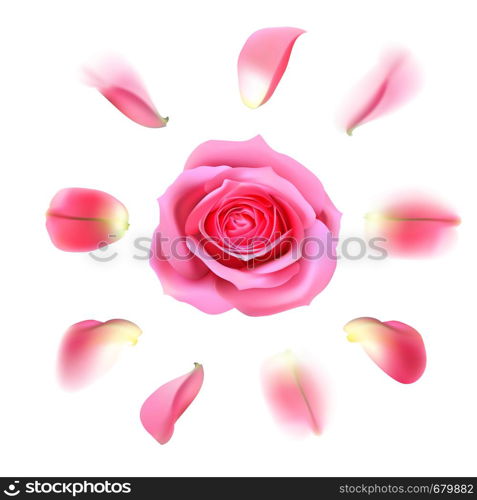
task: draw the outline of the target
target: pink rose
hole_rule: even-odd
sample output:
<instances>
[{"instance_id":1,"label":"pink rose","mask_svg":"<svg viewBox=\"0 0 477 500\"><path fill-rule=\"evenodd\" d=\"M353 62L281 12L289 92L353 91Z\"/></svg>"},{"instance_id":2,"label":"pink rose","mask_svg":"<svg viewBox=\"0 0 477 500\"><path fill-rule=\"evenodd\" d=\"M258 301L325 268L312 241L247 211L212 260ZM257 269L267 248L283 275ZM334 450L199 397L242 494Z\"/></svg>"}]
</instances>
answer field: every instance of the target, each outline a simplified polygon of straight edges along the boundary
<instances>
[{"instance_id":1,"label":"pink rose","mask_svg":"<svg viewBox=\"0 0 477 500\"><path fill-rule=\"evenodd\" d=\"M326 287L334 272L336 265L335 252L341 214L332 203L319 180L306 168L291 158L273 150L258 136L250 140L241 142L209 141L199 146L190 156L182 173L159 200L161 220L153 239L151 264L162 283L165 293L211 314L221 313L234 308L252 316L268 315L307 304Z\"/></svg>"}]
</instances>

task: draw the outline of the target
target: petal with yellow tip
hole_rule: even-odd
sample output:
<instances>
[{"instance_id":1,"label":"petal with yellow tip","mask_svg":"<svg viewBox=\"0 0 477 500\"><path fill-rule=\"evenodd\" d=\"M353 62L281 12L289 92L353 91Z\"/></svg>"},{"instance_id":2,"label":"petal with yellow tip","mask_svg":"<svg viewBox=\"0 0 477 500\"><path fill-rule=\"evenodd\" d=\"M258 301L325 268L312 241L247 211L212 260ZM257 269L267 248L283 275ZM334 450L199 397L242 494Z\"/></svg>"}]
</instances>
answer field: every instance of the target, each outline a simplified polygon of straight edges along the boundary
<instances>
[{"instance_id":1,"label":"petal with yellow tip","mask_svg":"<svg viewBox=\"0 0 477 500\"><path fill-rule=\"evenodd\" d=\"M287 67L291 52L296 39L306 31L297 28L289 27L276 27L262 29L255 32L247 39L240 53L238 61L238 74L240 95L244 104L253 109L257 108L269 100L273 94Z\"/></svg>"},{"instance_id":2,"label":"petal with yellow tip","mask_svg":"<svg viewBox=\"0 0 477 500\"><path fill-rule=\"evenodd\" d=\"M135 345L142 331L135 323L122 319L113 319L105 322L93 320L86 320L72 325L65 333L60 346L58 360L58 373L60 382L65 389L72 390L80 389L88 385L108 371L115 364L123 345Z\"/></svg>"},{"instance_id":3,"label":"petal with yellow tip","mask_svg":"<svg viewBox=\"0 0 477 500\"><path fill-rule=\"evenodd\" d=\"M397 321L382 322L374 318L368 317L361 317L348 322L343 328L348 335L347 339L351 342L359 342L369 356L384 372L397 381L404 384L416 382L424 373L426 365L426 351L422 337L414 328L404 323Z\"/></svg>"},{"instance_id":4,"label":"petal with yellow tip","mask_svg":"<svg viewBox=\"0 0 477 500\"><path fill-rule=\"evenodd\" d=\"M403 195L396 195L388 204L378 211L366 215L366 229L369 236L382 239L381 246L392 256L408 258L419 258L436 256L449 249L456 237L455 229L461 222L459 217L450 209L440 202L422 193L415 193Z\"/></svg>"},{"instance_id":5,"label":"petal with yellow tip","mask_svg":"<svg viewBox=\"0 0 477 500\"><path fill-rule=\"evenodd\" d=\"M111 195L102 191L84 188L67 188L59 191L52 199L46 215L46 227L52 242L56 247L63 251L76 252L92 251L109 244L113 243L123 237L129 226L128 220L129 216L126 208L121 202Z\"/></svg>"}]
</instances>

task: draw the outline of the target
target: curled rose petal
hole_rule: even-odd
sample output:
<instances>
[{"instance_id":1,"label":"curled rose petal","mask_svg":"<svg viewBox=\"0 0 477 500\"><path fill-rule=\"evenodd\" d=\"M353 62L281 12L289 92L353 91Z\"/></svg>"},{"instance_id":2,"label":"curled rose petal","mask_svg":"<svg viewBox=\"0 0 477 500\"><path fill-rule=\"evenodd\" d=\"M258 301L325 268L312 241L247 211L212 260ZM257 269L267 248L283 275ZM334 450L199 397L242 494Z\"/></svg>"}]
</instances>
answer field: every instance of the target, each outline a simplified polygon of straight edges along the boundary
<instances>
[{"instance_id":1,"label":"curled rose petal","mask_svg":"<svg viewBox=\"0 0 477 500\"><path fill-rule=\"evenodd\" d=\"M366 223L367 231L370 236L382 238L381 247L391 255L401 257L424 257L436 255L447 249L452 242L456 234L455 227L460 224L460 218L449 209L438 202L422 195L399 197L379 211L366 214Z\"/></svg>"},{"instance_id":2,"label":"curled rose petal","mask_svg":"<svg viewBox=\"0 0 477 500\"><path fill-rule=\"evenodd\" d=\"M352 135L355 128L365 123L375 119L394 110L412 98L420 87L420 73L410 55L407 51L400 49L385 52L380 62L371 74L364 79L353 92L342 113L341 122L348 135Z\"/></svg>"},{"instance_id":3,"label":"curled rose petal","mask_svg":"<svg viewBox=\"0 0 477 500\"><path fill-rule=\"evenodd\" d=\"M241 51L238 61L238 70L239 88L242 100L247 107L254 109L267 102L274 92L286 69L294 43L299 36L306 31L297 28L287 27L264 28L253 33L247 40Z\"/></svg>"},{"instance_id":4,"label":"curled rose petal","mask_svg":"<svg viewBox=\"0 0 477 500\"><path fill-rule=\"evenodd\" d=\"M323 430L325 409L323 390L314 371L298 360L290 350L268 359L263 366L262 377L262 382L266 398L277 419L288 428L293 431L302 434L310 432L321 434Z\"/></svg>"},{"instance_id":5,"label":"curled rose petal","mask_svg":"<svg viewBox=\"0 0 477 500\"><path fill-rule=\"evenodd\" d=\"M94 66L83 68L85 83L95 88L120 111L126 116L135 122L146 127L155 128L165 127L169 119L160 115L154 105L143 83L132 67L124 61L116 57L109 57L102 60Z\"/></svg>"},{"instance_id":6,"label":"curled rose petal","mask_svg":"<svg viewBox=\"0 0 477 500\"><path fill-rule=\"evenodd\" d=\"M143 404L140 413L140 419L145 429L161 444L166 444L172 437L174 430L174 425L179 418L194 400L201 388L204 376L203 365L196 363L194 369L190 372L167 383L162 386L149 396Z\"/></svg>"},{"instance_id":7,"label":"curled rose petal","mask_svg":"<svg viewBox=\"0 0 477 500\"><path fill-rule=\"evenodd\" d=\"M426 351L422 337L415 329L404 323L397 321L382 322L374 318L362 317L353 320L345 325L344 329L348 335L347 337L350 342L360 342L369 356L384 372L397 381L404 384L416 382L422 375L426 366Z\"/></svg>"},{"instance_id":8,"label":"curled rose petal","mask_svg":"<svg viewBox=\"0 0 477 500\"><path fill-rule=\"evenodd\" d=\"M82 188L67 188L61 190L53 197L46 215L46 227L53 244L61 250L73 252L91 251L105 245L110 244L122 238L129 226L127 209L121 202L109 194L98 190Z\"/></svg>"},{"instance_id":9,"label":"curled rose petal","mask_svg":"<svg viewBox=\"0 0 477 500\"><path fill-rule=\"evenodd\" d=\"M124 344L135 345L142 332L137 325L129 321L121 319L114 319L104 322L92 320L82 321L71 326L65 333L60 346L58 361L58 373L61 384L68 390L77 390L89 384L109 370L116 361L120 351Z\"/></svg>"}]
</instances>

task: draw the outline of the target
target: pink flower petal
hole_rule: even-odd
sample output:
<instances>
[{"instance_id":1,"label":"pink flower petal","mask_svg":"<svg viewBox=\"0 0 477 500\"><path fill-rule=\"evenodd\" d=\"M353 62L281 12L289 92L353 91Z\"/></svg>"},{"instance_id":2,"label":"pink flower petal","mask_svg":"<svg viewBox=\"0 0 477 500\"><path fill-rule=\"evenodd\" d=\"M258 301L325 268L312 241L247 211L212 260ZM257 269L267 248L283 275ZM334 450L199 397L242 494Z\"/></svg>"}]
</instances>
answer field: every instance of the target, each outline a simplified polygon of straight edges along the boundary
<instances>
[{"instance_id":1,"label":"pink flower petal","mask_svg":"<svg viewBox=\"0 0 477 500\"><path fill-rule=\"evenodd\" d=\"M447 249L455 236L455 227L460 224L460 218L449 209L438 202L422 195L415 195L397 198L381 210L366 215L367 230L370 236L382 238L381 247L387 250L390 255L401 257L424 257L436 255Z\"/></svg>"},{"instance_id":2,"label":"pink flower petal","mask_svg":"<svg viewBox=\"0 0 477 500\"><path fill-rule=\"evenodd\" d=\"M137 325L129 321L121 319L115 319L104 322L90 320L82 321L71 326L66 332L61 343L58 358L58 373L61 384L68 390L77 390L91 383L110 369L115 362L121 349L124 344L135 345L139 336L142 332Z\"/></svg>"},{"instance_id":3,"label":"pink flower petal","mask_svg":"<svg viewBox=\"0 0 477 500\"><path fill-rule=\"evenodd\" d=\"M271 408L279 421L291 430L303 434L311 431L316 434L322 434L324 423L325 406L323 391L315 373L308 367L298 361L291 351L287 351L267 360L263 367L262 380L265 395Z\"/></svg>"},{"instance_id":4,"label":"pink flower petal","mask_svg":"<svg viewBox=\"0 0 477 500\"><path fill-rule=\"evenodd\" d=\"M254 32L247 40L241 51L238 61L238 69L239 87L242 100L246 106L254 109L267 102L274 92L286 69L294 43L299 36L304 33L304 30L290 27L278 27L276 28L267 28Z\"/></svg>"},{"instance_id":5,"label":"pink flower petal","mask_svg":"<svg viewBox=\"0 0 477 500\"><path fill-rule=\"evenodd\" d=\"M166 444L170 439L174 431L174 425L179 418L189 406L200 391L203 381L204 373L202 365L195 363L195 368L190 372L165 384L158 389L150 396L146 400L143 404L140 413L141 422L146 430L161 444Z\"/></svg>"},{"instance_id":6,"label":"pink flower petal","mask_svg":"<svg viewBox=\"0 0 477 500\"><path fill-rule=\"evenodd\" d=\"M388 375L400 383L407 384L417 381L422 375L426 366L426 351L422 337L415 329L406 324L396 321L382 322L374 318L362 317L353 320L346 324L344 329L348 334L348 341L353 342L360 342L371 359Z\"/></svg>"},{"instance_id":7,"label":"pink flower petal","mask_svg":"<svg viewBox=\"0 0 477 500\"><path fill-rule=\"evenodd\" d=\"M282 285L288 281L299 272L300 266L297 261L287 267L273 273L265 274L246 269L236 269L223 265L208 254L205 249L201 248L200 243L192 237L189 238L193 243L193 249L195 253L208 267L215 275L228 281L234 285L238 290L242 290L254 288L273 288Z\"/></svg>"},{"instance_id":8,"label":"pink flower petal","mask_svg":"<svg viewBox=\"0 0 477 500\"><path fill-rule=\"evenodd\" d=\"M187 277L170 264L170 260L163 252L160 245L157 244L150 260L150 265L160 278L164 293L169 295L180 301L188 303L208 314L220 314L234 308L231 304L221 296L216 287L219 278L210 273L208 273L198 278ZM160 234L157 229L153 239L156 239L156 235Z\"/></svg>"},{"instance_id":9,"label":"pink flower petal","mask_svg":"<svg viewBox=\"0 0 477 500\"><path fill-rule=\"evenodd\" d=\"M145 87L140 78L129 64L118 58L109 57L102 60L93 67L88 67L84 69L85 82L89 85L94 87L120 111L126 116L137 123L146 127L155 128L165 127L169 118L163 118L158 112L149 96Z\"/></svg>"},{"instance_id":10,"label":"pink flower petal","mask_svg":"<svg viewBox=\"0 0 477 500\"><path fill-rule=\"evenodd\" d=\"M343 126L350 136L356 127L375 119L394 110L412 98L420 87L420 74L409 53L403 50L393 50L385 53L380 62L373 72L366 77L354 91L342 114Z\"/></svg>"},{"instance_id":11,"label":"pink flower petal","mask_svg":"<svg viewBox=\"0 0 477 500\"><path fill-rule=\"evenodd\" d=\"M97 190L82 188L67 188L58 192L52 200L46 215L46 227L53 244L61 250L74 252L89 251L95 250L102 246L113 243L121 238L129 227L127 210L123 204L115 198L107 193Z\"/></svg>"}]
</instances>

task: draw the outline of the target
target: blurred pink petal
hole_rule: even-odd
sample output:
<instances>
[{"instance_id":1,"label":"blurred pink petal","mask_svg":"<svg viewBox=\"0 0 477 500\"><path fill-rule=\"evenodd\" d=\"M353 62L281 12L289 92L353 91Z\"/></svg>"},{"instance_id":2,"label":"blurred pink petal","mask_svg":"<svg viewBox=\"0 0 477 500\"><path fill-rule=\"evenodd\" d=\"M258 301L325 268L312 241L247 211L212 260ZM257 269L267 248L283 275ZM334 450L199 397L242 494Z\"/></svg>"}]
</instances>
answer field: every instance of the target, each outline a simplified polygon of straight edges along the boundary
<instances>
[{"instance_id":1,"label":"blurred pink petal","mask_svg":"<svg viewBox=\"0 0 477 500\"><path fill-rule=\"evenodd\" d=\"M362 317L353 320L346 324L344 329L348 335L347 337L350 342L360 342L369 356L384 372L397 381L404 384L416 382L422 375L426 366L426 351L422 337L415 329L406 324L396 321L382 322L374 318Z\"/></svg>"},{"instance_id":2,"label":"blurred pink petal","mask_svg":"<svg viewBox=\"0 0 477 500\"><path fill-rule=\"evenodd\" d=\"M384 241L380 244L382 248L387 250L390 255L401 257L424 257L436 255L447 249L452 242L456 234L455 227L460 224L460 218L449 209L438 202L423 195L399 196L381 210L366 215L366 225L369 236L382 238Z\"/></svg>"},{"instance_id":3,"label":"blurred pink petal","mask_svg":"<svg viewBox=\"0 0 477 500\"><path fill-rule=\"evenodd\" d=\"M264 28L253 33L247 40L241 51L238 61L238 69L239 87L242 100L247 107L254 109L267 102L274 92L286 69L294 43L299 36L306 31L297 28L287 27Z\"/></svg>"},{"instance_id":4,"label":"blurred pink petal","mask_svg":"<svg viewBox=\"0 0 477 500\"><path fill-rule=\"evenodd\" d=\"M416 94L420 86L420 73L415 63L408 52L401 49L386 52L378 65L358 86L352 94L342 114L342 125L350 136L355 128L390 112L404 104Z\"/></svg>"},{"instance_id":5,"label":"blurred pink petal","mask_svg":"<svg viewBox=\"0 0 477 500\"><path fill-rule=\"evenodd\" d=\"M53 244L61 250L75 252L96 250L100 247L114 242L121 238L129 227L127 210L121 202L109 194L102 191L83 188L67 188L61 190L53 197L46 215L46 227Z\"/></svg>"},{"instance_id":6,"label":"blurred pink petal","mask_svg":"<svg viewBox=\"0 0 477 500\"><path fill-rule=\"evenodd\" d=\"M175 423L193 401L199 392L203 382L204 372L201 364L195 363L194 369L190 372L165 384L158 389L143 403L140 414L141 421L145 429L161 444L167 443L173 435Z\"/></svg>"},{"instance_id":7,"label":"blurred pink petal","mask_svg":"<svg viewBox=\"0 0 477 500\"><path fill-rule=\"evenodd\" d=\"M84 68L84 75L85 83L95 88L119 110L126 116L135 122L146 127L155 128L165 127L169 119L161 116L156 109L143 83L132 67L123 60L118 58L109 57L102 60L93 66Z\"/></svg>"},{"instance_id":8,"label":"blurred pink petal","mask_svg":"<svg viewBox=\"0 0 477 500\"><path fill-rule=\"evenodd\" d=\"M322 387L313 371L303 363L298 361L292 352L286 351L267 360L264 365L262 375L263 388L268 402L276 417L280 422L291 430L301 434L311 432L318 434L322 433L324 422L325 407Z\"/></svg>"},{"instance_id":9,"label":"blurred pink petal","mask_svg":"<svg viewBox=\"0 0 477 500\"><path fill-rule=\"evenodd\" d=\"M66 332L61 343L58 358L58 374L62 385L69 390L77 390L89 384L109 370L116 361L124 344L135 345L139 336L142 332L137 325L129 321L121 319L113 319L103 323L95 320L87 320L72 325Z\"/></svg>"}]
</instances>

